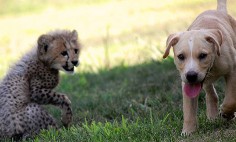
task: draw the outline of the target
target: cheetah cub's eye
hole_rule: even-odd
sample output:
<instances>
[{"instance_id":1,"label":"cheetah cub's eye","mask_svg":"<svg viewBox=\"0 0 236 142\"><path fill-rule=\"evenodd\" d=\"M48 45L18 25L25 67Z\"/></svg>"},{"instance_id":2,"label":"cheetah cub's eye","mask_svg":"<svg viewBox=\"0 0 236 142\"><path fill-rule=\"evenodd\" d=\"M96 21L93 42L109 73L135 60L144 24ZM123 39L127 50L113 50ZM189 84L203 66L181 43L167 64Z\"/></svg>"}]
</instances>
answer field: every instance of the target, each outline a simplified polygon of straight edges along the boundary
<instances>
[{"instance_id":1,"label":"cheetah cub's eye","mask_svg":"<svg viewBox=\"0 0 236 142\"><path fill-rule=\"evenodd\" d=\"M67 54L68 56L67 51L64 51L62 52L61 53L62 56L67 56Z\"/></svg>"},{"instance_id":2,"label":"cheetah cub's eye","mask_svg":"<svg viewBox=\"0 0 236 142\"><path fill-rule=\"evenodd\" d=\"M75 54L79 53L78 52L78 49L74 49Z\"/></svg>"}]
</instances>

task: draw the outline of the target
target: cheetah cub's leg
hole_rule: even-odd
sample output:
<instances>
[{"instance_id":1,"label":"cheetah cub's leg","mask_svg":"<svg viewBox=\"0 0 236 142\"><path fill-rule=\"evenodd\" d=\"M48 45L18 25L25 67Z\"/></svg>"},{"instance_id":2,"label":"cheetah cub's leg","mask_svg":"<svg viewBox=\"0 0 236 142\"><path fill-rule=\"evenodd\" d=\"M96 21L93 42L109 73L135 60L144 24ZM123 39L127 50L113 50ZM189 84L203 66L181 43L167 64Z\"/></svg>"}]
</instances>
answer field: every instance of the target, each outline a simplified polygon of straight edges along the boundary
<instances>
[{"instance_id":1,"label":"cheetah cub's leg","mask_svg":"<svg viewBox=\"0 0 236 142\"><path fill-rule=\"evenodd\" d=\"M19 111L13 114L8 117L10 123L8 125L8 130L9 136L13 137L14 140L18 140L25 139L31 137L32 137L40 132L40 130L45 129L53 128L57 128L57 126L55 120L42 108L37 104L31 103L33 104L28 104L27 106L23 108Z\"/></svg>"},{"instance_id":2,"label":"cheetah cub's leg","mask_svg":"<svg viewBox=\"0 0 236 142\"><path fill-rule=\"evenodd\" d=\"M24 120L26 128L25 129L25 133L23 134L23 138L31 137L37 134L43 129L58 128L58 127L55 120L54 119L50 114L39 105L34 103L30 103L32 104L28 104L24 110Z\"/></svg>"},{"instance_id":3,"label":"cheetah cub's leg","mask_svg":"<svg viewBox=\"0 0 236 142\"><path fill-rule=\"evenodd\" d=\"M68 127L72 120L72 115L71 102L68 97L64 94L55 92L50 89L44 89L32 88L31 93L31 100L39 104L50 104L54 105L58 107L62 110L62 119L61 117L62 124L66 127Z\"/></svg>"}]
</instances>

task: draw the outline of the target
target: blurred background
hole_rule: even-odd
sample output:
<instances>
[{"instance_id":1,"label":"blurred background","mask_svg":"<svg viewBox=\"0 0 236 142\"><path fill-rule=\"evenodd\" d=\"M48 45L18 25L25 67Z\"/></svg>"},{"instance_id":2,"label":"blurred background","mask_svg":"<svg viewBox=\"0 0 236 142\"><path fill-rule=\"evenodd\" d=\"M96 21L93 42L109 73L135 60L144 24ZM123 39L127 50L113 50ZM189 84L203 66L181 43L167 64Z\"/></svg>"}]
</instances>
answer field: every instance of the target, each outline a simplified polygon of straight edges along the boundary
<instances>
[{"instance_id":1,"label":"blurred background","mask_svg":"<svg viewBox=\"0 0 236 142\"><path fill-rule=\"evenodd\" d=\"M71 30L75 29L78 31L80 40L83 46L83 50L81 54L81 66L77 69L83 72L96 72L100 69L109 69L120 64L127 66L138 64L151 60L160 60L165 47L165 41L168 35L171 33L186 29L191 22L199 13L207 9L215 9L216 5L215 0L129 0L0 0L0 78L4 75L10 65L31 48L35 45L38 37L42 34L55 29L67 29ZM236 15L236 10L233 11L233 7L236 3L235 1L230 1L229 10L232 15Z\"/></svg>"}]
</instances>

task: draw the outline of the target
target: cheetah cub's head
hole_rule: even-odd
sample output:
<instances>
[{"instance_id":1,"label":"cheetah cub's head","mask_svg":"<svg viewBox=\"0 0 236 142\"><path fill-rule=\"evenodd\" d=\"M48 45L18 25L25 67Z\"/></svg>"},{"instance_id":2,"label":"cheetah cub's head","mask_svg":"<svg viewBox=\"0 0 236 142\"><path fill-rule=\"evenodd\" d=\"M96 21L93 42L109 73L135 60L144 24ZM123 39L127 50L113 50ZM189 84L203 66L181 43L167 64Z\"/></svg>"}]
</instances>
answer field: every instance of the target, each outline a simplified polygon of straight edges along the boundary
<instances>
[{"instance_id":1,"label":"cheetah cub's head","mask_svg":"<svg viewBox=\"0 0 236 142\"><path fill-rule=\"evenodd\" d=\"M38 39L38 59L42 61L49 66L54 69L63 71L67 73L74 73L74 67L78 66L79 64L79 59L78 59L80 51L80 45L78 41L78 35L76 30L71 31L63 30L56 30L58 31L54 31L47 34L41 35Z\"/></svg>"}]
</instances>

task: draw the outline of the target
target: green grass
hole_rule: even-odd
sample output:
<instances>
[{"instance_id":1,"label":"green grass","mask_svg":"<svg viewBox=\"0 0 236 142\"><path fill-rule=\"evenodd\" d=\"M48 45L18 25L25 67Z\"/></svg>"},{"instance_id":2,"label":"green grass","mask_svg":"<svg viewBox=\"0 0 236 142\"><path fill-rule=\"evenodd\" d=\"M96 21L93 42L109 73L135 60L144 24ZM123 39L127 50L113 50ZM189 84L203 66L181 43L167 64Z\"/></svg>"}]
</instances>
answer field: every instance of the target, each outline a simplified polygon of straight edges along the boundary
<instances>
[{"instance_id":1,"label":"green grass","mask_svg":"<svg viewBox=\"0 0 236 142\"><path fill-rule=\"evenodd\" d=\"M178 141L201 141L199 140L209 141L216 140L235 141L235 122L226 122L220 119L213 122L208 121L205 114L205 102L203 92L199 99L199 114L198 112L199 127L198 131L190 137L184 137L180 136L183 118L182 109L182 102L180 80L171 57L166 60L161 62L157 61L151 61L141 64L129 67L121 65L109 70L101 70L97 73L81 73L70 76L62 75L62 82L58 88L58 91L67 93L71 99L74 115L73 126L67 130L63 129L59 131L52 130L48 131L44 131L39 136L35 138L35 141L102 141L128 141ZM222 102L223 91L222 86L224 86L221 79L216 85L220 98ZM60 116L59 112L54 109L50 109L51 113L59 120Z\"/></svg>"},{"instance_id":2,"label":"green grass","mask_svg":"<svg viewBox=\"0 0 236 142\"><path fill-rule=\"evenodd\" d=\"M199 130L190 137L184 137L180 136L183 121L181 87L179 75L175 67L172 56L165 60L160 59L165 48L165 40L170 33L185 30L188 26L200 12L209 9L215 9L216 5L216 0L194 0L190 1L182 0L169 0L163 1L151 0L148 2L145 0L126 0L122 1L118 0L88 0L68 1L62 0L56 1L52 0L44 1L37 1L21 0L21 4L16 4L16 1L10 0L8 1L0 0L0 79L4 76L10 66L23 54L33 46L39 35L51 30L59 28L73 29L77 29L83 46L80 59L81 65L73 76L62 73L60 85L55 89L59 92L67 93L72 102L73 114L73 124L69 129L65 129L44 131L39 135L33 139L25 140L38 142L45 141L88 141L95 142L97 141L104 142L108 141L123 142L170 141L236 141L236 126L234 121L230 122L226 122L220 119L213 122L208 121L205 114L205 100L203 92L200 96L198 116L199 124ZM222 79L216 83L216 88L222 102L224 91L224 84ZM53 107L47 105L47 108L53 116L57 118L60 125L60 111ZM235 1L228 1L229 5L229 12L236 18Z\"/></svg>"}]
</instances>

